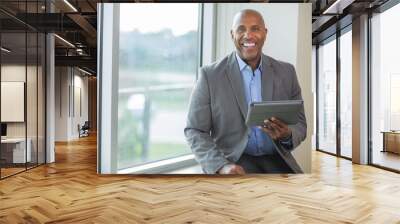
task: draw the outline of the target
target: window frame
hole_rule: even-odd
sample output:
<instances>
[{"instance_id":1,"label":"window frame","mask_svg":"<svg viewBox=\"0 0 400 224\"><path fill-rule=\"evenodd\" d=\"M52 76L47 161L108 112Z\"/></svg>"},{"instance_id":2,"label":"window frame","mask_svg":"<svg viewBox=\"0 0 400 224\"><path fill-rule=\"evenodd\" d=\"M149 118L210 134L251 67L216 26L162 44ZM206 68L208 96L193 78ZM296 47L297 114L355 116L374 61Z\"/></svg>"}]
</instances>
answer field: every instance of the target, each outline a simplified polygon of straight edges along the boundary
<instances>
[{"instance_id":1,"label":"window frame","mask_svg":"<svg viewBox=\"0 0 400 224\"><path fill-rule=\"evenodd\" d=\"M315 77L316 83L316 140L315 138L316 144L316 151L322 152L331 155L348 160L352 160L352 158L342 155L341 150L341 119L340 115L341 111L340 105L341 101L341 91L340 87L341 77L341 67L340 62L341 58L340 51L340 37L346 33L352 31L352 23L348 23L344 28L338 29L335 33L319 41L316 45L316 52L315 50L316 58L316 79ZM320 45L328 43L332 41L336 41L336 84L335 82L336 88L336 152L334 153L330 152L319 147L319 121L320 123L319 114L320 107L319 102L319 91L320 91L319 87L320 81L319 66L319 51Z\"/></svg>"}]
</instances>

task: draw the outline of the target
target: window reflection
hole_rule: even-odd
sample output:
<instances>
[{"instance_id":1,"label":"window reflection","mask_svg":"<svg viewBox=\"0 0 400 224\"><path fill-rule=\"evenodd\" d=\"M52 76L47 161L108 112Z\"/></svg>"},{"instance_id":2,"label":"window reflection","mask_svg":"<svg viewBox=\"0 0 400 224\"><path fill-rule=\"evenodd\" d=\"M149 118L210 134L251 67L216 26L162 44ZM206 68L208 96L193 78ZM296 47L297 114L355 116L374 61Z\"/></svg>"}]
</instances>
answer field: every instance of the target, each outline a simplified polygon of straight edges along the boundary
<instances>
[{"instance_id":1,"label":"window reflection","mask_svg":"<svg viewBox=\"0 0 400 224\"><path fill-rule=\"evenodd\" d=\"M343 34L340 38L340 117L341 125L340 123L341 131L341 145L340 149L341 151L341 155L350 158L352 157L352 34L351 30Z\"/></svg>"},{"instance_id":2,"label":"window reflection","mask_svg":"<svg viewBox=\"0 0 400 224\"><path fill-rule=\"evenodd\" d=\"M318 78L318 111L319 115L318 130L318 148L321 150L333 153L336 153L336 40L334 40L322 45L318 49L318 61L319 65Z\"/></svg>"}]
</instances>

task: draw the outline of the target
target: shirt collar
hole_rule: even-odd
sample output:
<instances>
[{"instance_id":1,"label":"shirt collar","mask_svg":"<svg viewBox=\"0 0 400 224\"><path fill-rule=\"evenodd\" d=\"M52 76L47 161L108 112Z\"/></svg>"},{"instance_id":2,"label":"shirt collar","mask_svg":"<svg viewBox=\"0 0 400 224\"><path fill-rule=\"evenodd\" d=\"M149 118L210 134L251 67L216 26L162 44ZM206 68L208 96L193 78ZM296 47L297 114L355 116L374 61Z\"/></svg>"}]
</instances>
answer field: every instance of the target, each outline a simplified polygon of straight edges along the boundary
<instances>
[{"instance_id":1,"label":"shirt collar","mask_svg":"<svg viewBox=\"0 0 400 224\"><path fill-rule=\"evenodd\" d=\"M235 54L239 67L240 71L241 71L247 66L251 67L247 64L246 63L246 62L242 60L238 54L237 53ZM259 64L257 68L258 69L262 72L262 59L261 59Z\"/></svg>"}]
</instances>

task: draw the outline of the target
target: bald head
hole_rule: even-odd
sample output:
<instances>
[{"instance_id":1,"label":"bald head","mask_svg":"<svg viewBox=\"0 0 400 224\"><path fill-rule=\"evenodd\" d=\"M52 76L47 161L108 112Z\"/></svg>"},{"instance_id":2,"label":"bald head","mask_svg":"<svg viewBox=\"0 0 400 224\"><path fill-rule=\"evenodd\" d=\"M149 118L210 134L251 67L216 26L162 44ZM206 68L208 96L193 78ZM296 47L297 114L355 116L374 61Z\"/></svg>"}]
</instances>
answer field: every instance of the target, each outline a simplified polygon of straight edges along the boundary
<instances>
[{"instance_id":1,"label":"bald head","mask_svg":"<svg viewBox=\"0 0 400 224\"><path fill-rule=\"evenodd\" d=\"M248 9L239 11L235 16L234 15L231 32L231 36L236 48L236 51L240 58L243 60L254 69L257 67L260 61L262 53L262 48L267 36L267 30L265 26L264 20L261 14L254 10Z\"/></svg>"},{"instance_id":2,"label":"bald head","mask_svg":"<svg viewBox=\"0 0 400 224\"><path fill-rule=\"evenodd\" d=\"M232 30L234 30L234 28L240 24L241 20L246 17L249 16L253 16L259 19L260 25L261 23L263 27L265 27L265 23L263 18L261 14L258 11L250 9L244 9L235 14L234 18L233 19L232 26Z\"/></svg>"}]
</instances>

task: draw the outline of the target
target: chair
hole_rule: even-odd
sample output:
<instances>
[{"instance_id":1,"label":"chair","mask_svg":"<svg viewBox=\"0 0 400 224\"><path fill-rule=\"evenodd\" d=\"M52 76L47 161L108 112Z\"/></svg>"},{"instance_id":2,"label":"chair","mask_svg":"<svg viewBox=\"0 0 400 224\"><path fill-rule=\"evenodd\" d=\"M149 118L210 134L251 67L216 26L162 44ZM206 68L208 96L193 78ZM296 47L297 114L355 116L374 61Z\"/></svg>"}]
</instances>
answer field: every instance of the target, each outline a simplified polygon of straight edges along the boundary
<instances>
[{"instance_id":1,"label":"chair","mask_svg":"<svg viewBox=\"0 0 400 224\"><path fill-rule=\"evenodd\" d=\"M86 137L90 134L88 133L90 128L89 121L85 121L85 122L80 128L80 125L78 125L79 133L79 138L82 137Z\"/></svg>"}]
</instances>

